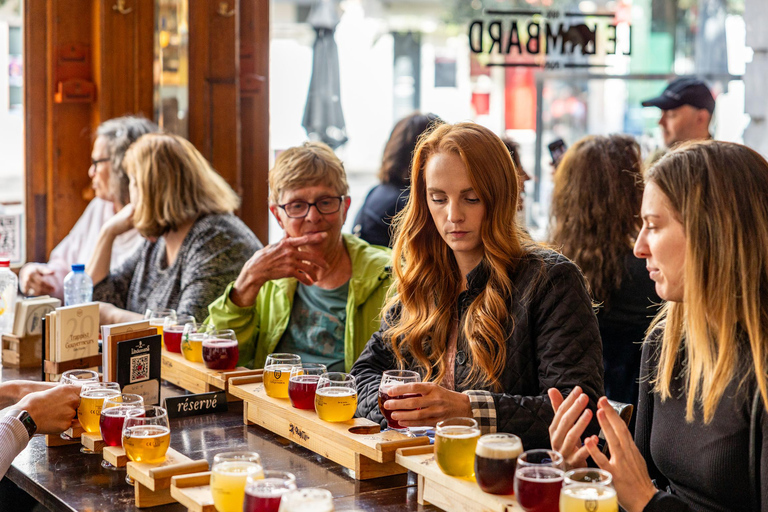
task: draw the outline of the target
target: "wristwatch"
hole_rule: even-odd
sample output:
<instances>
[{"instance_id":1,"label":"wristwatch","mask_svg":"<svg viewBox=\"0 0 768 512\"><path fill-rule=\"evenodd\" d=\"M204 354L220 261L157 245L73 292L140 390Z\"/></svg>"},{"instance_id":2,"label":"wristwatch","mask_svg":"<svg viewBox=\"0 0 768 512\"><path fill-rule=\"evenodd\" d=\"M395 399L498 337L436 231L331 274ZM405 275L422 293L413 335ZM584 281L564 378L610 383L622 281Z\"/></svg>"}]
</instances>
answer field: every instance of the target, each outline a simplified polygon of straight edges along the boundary
<instances>
[{"instance_id":1,"label":"wristwatch","mask_svg":"<svg viewBox=\"0 0 768 512\"><path fill-rule=\"evenodd\" d=\"M26 410L16 409L8 409L5 414L5 416L14 417L22 423L26 430L28 434L30 439L33 437L37 430L37 425L29 414Z\"/></svg>"}]
</instances>

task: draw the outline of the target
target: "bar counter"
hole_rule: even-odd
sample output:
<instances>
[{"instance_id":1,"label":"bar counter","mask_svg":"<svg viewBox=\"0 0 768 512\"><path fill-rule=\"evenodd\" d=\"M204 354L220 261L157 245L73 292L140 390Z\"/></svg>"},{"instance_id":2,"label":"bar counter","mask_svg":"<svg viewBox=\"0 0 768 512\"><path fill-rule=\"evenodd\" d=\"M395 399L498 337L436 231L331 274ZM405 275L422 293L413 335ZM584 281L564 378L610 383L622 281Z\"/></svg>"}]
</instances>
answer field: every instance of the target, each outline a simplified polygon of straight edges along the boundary
<instances>
[{"instance_id":1,"label":"bar counter","mask_svg":"<svg viewBox=\"0 0 768 512\"><path fill-rule=\"evenodd\" d=\"M229 403L229 412L171 420L171 447L195 460L205 459L211 464L216 453L234 449L248 449L258 452L266 469L289 471L295 474L299 487L322 487L332 492L336 511L355 509L380 512L438 510L434 507L417 505L416 476L412 473L363 481L357 481L348 474L345 468L308 450L257 426L244 426L242 403ZM53 512L90 511L186 511L179 503L157 507L137 509L134 504L134 488L125 483L125 470L110 471L101 467L102 455L80 454L79 445L46 448L43 436L33 437L27 447L14 461L5 476ZM40 370L15 370L2 368L1 380L17 379L40 380ZM182 389L163 381L162 398L186 393Z\"/></svg>"}]
</instances>

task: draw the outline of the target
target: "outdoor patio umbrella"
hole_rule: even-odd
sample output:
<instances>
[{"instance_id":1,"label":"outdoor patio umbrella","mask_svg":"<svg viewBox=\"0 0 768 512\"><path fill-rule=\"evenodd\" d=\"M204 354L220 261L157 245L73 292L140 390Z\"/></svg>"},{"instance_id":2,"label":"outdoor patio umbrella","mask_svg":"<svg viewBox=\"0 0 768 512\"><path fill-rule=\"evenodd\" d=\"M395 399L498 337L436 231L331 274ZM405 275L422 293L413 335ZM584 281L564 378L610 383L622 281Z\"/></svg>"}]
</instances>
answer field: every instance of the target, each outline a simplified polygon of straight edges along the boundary
<instances>
[{"instance_id":1,"label":"outdoor patio umbrella","mask_svg":"<svg viewBox=\"0 0 768 512\"><path fill-rule=\"evenodd\" d=\"M339 21L334 0L320 0L313 6L308 20L315 30L316 38L313 49L313 63L311 79L302 124L311 140L320 140L335 149L347 141L344 118L340 101L340 80L338 51L334 36L335 28Z\"/></svg>"}]
</instances>

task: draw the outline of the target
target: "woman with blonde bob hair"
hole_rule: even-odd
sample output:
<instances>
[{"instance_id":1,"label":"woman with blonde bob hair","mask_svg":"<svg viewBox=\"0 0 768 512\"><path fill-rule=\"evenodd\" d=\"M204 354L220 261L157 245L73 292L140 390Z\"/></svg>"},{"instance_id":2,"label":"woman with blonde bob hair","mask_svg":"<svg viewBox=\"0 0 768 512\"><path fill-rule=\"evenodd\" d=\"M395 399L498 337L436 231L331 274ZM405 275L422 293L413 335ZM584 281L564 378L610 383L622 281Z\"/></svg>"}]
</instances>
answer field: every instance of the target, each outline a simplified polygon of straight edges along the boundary
<instances>
[{"instance_id":1,"label":"woman with blonde bob hair","mask_svg":"<svg viewBox=\"0 0 768 512\"><path fill-rule=\"evenodd\" d=\"M575 265L557 253L535 246L515 223L518 179L510 155L500 138L479 124L440 125L421 139L414 154L410 195L407 205L396 220L397 236L393 251L394 295L386 307L387 314L380 330L372 338L352 371L358 378L359 414L379 421L383 418L377 406L377 392L383 370L402 368L418 371L425 382L395 386L389 396L415 394L421 397L388 400L384 406L402 426L426 426L454 416L475 417L484 431L505 431L520 434L526 447L548 446L547 427L553 415L544 390L555 385L565 393L582 381L595 400L603 391L601 348L596 321L583 278Z\"/></svg>"},{"instance_id":2,"label":"woman with blonde bob hair","mask_svg":"<svg viewBox=\"0 0 768 512\"><path fill-rule=\"evenodd\" d=\"M768 161L746 146L726 142L703 141L680 145L648 170L641 212L643 227L635 246L635 254L644 259L659 296L667 302L655 320L643 348L638 420L634 439L604 398L599 403L597 416L610 447L610 460L597 449L595 438L588 438L583 448L566 439L568 433L574 438L581 432L574 420L582 414L578 396L562 401L553 390L552 395L558 410L552 425L552 445L561 449L573 465L583 465L590 454L598 465L612 473L620 504L629 512L679 511L768 510L768 458L765 407L768 402L768 210Z\"/></svg>"},{"instance_id":3,"label":"woman with blonde bob hair","mask_svg":"<svg viewBox=\"0 0 768 512\"><path fill-rule=\"evenodd\" d=\"M94 299L110 303L101 307L102 323L112 323L142 318L146 309L173 308L180 314L190 314L200 321L206 316L206 307L237 274L242 265L261 244L255 236L233 213L240 203L235 193L190 142L173 134L151 134L140 137L126 152L124 163L130 182L129 186L131 202L102 228L96 250L86 269L95 283ZM141 249L119 269L110 274L108 265L111 255L112 239L132 226L146 239Z\"/></svg>"}]
</instances>

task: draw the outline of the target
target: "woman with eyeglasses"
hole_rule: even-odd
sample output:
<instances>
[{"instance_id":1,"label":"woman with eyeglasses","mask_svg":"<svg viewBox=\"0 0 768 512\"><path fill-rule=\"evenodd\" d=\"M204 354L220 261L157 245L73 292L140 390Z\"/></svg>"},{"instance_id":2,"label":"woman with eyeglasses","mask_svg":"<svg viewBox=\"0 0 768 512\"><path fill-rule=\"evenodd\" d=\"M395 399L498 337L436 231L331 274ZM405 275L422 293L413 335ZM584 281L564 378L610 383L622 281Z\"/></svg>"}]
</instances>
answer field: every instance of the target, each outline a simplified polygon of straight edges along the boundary
<instances>
[{"instance_id":1,"label":"woman with eyeglasses","mask_svg":"<svg viewBox=\"0 0 768 512\"><path fill-rule=\"evenodd\" d=\"M236 280L227 287L223 295L209 306L210 317L207 321L220 329L234 329L238 337L240 354L239 364L255 368L262 367L268 354L278 351L299 354L304 362L324 363L329 371L349 370L370 337L379 328L379 314L391 281L389 272L390 250L372 245L352 235L341 233L350 205L346 175L342 163L328 146L322 143L311 142L287 150L280 154L269 174L270 210L286 233L281 241L256 252L246 263Z\"/></svg>"},{"instance_id":2,"label":"woman with eyeglasses","mask_svg":"<svg viewBox=\"0 0 768 512\"><path fill-rule=\"evenodd\" d=\"M91 156L91 165L88 170L95 196L69 233L51 252L48 264L31 262L24 265L19 273L20 290L28 296L47 295L63 299L63 280L70 271L72 264L87 262L94 250L100 230L107 221L129 203L128 178L123 167L123 158L128 147L142 135L160 130L155 123L141 117L126 116L105 121L97 128ZM114 239L110 268L116 269L139 248L143 240L135 229L130 229Z\"/></svg>"},{"instance_id":3,"label":"woman with eyeglasses","mask_svg":"<svg viewBox=\"0 0 768 512\"><path fill-rule=\"evenodd\" d=\"M143 136L132 145L126 153L124 164L130 181L129 187L131 202L102 227L94 254L86 268L94 283L93 299L104 303L100 309L101 322L109 324L141 319L146 309L174 308L179 314L189 314L200 320L206 315L206 307L238 273L245 261L262 245L248 227L232 213L241 203L236 194L189 141L175 135L158 133ZM115 238L134 226L145 240L140 249L117 270L110 271L109 263Z\"/></svg>"}]
</instances>

